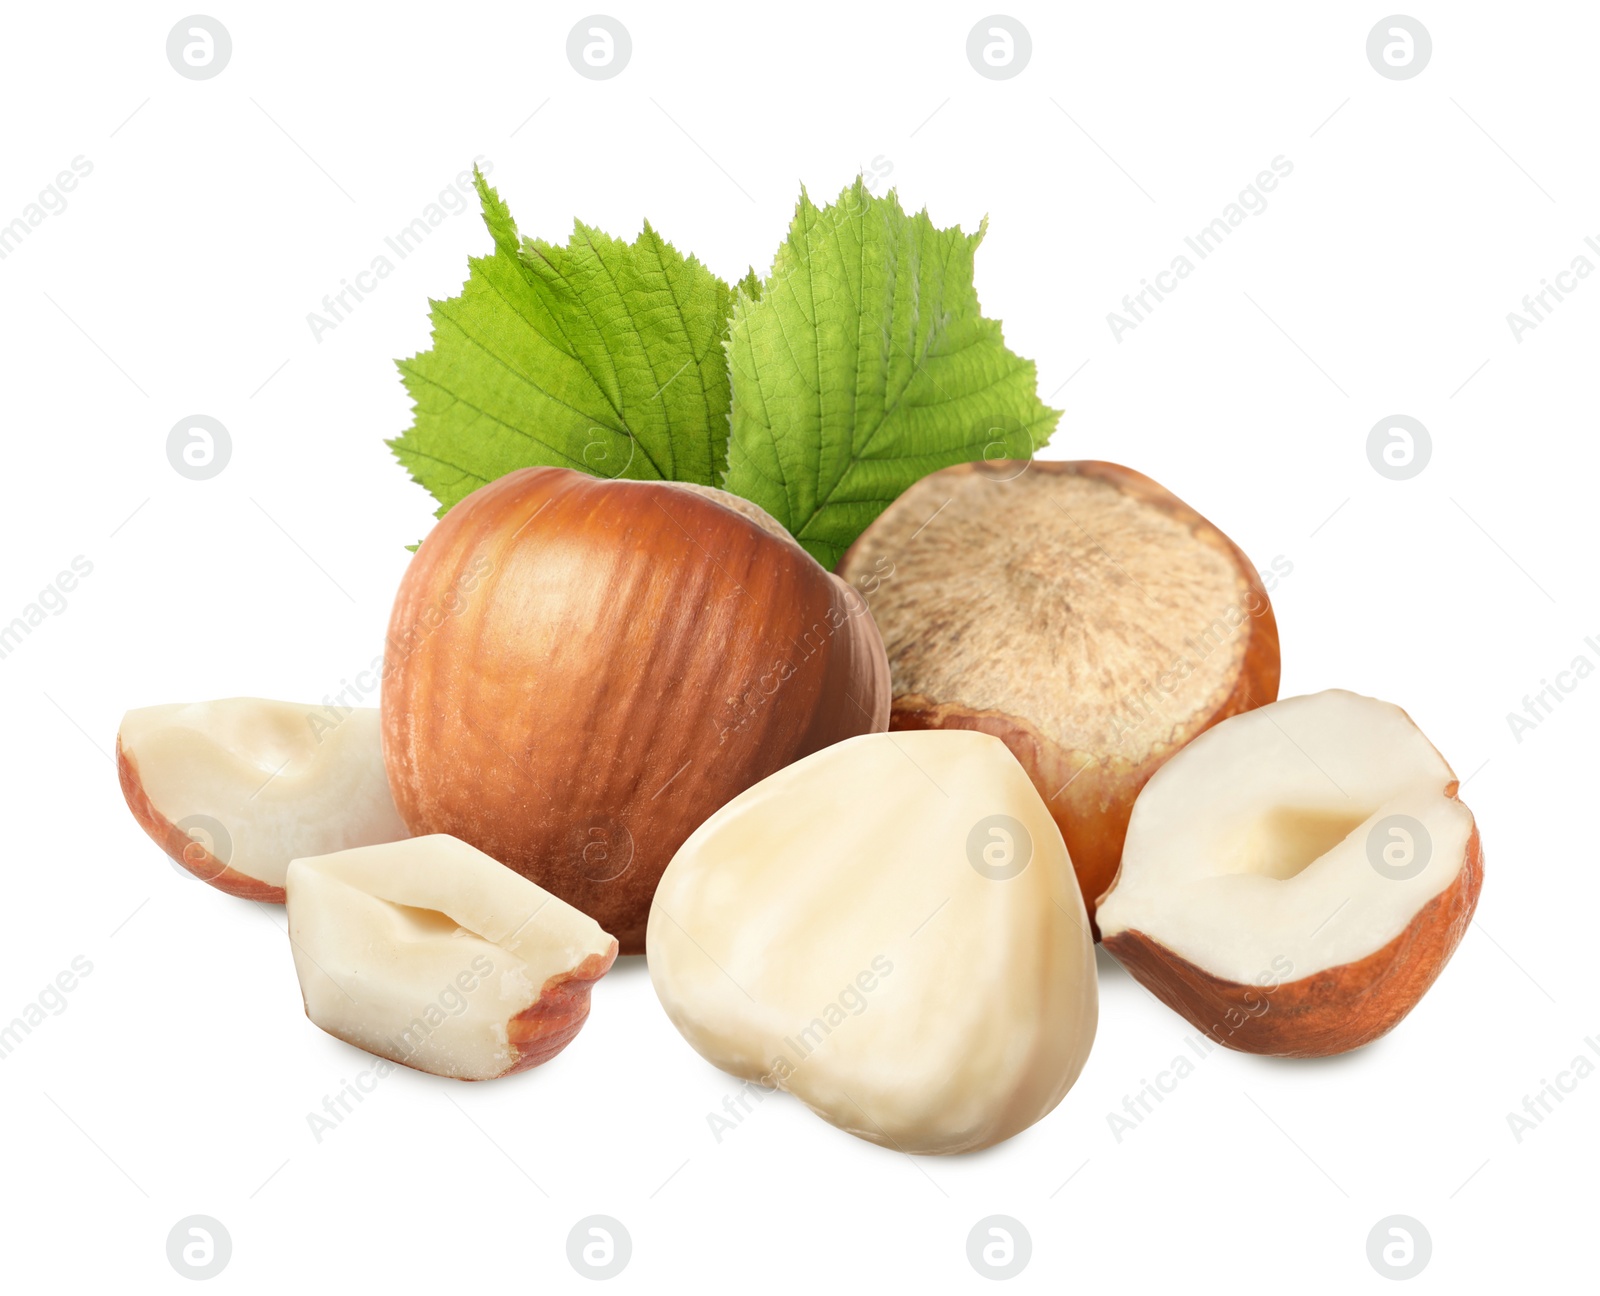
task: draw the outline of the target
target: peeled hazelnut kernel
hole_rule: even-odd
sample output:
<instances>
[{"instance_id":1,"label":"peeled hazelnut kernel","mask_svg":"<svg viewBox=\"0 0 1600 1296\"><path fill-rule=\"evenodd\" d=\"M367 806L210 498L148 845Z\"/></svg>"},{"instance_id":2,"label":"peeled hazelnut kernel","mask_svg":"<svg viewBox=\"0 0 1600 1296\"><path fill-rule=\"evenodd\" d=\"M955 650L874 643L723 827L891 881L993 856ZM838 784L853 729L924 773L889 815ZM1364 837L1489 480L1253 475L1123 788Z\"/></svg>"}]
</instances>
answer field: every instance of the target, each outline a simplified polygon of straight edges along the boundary
<instances>
[{"instance_id":1,"label":"peeled hazelnut kernel","mask_svg":"<svg viewBox=\"0 0 1600 1296\"><path fill-rule=\"evenodd\" d=\"M983 1148L1016 1134L1051 1111L1075 1081L1088 1055L1097 1023L1097 978L1088 920L1061 835L1026 773L999 739L969 730L856 736L809 756L736 796L689 837L665 870L649 916L646 951L653 985L670 1018L700 1055L735 1076L791 1092L829 1122L868 1141L911 1153L955 1153Z\"/></svg>"},{"instance_id":2,"label":"peeled hazelnut kernel","mask_svg":"<svg viewBox=\"0 0 1600 1296\"><path fill-rule=\"evenodd\" d=\"M325 1031L371 1053L433 1074L466 1080L489 1079L539 1066L567 1046L587 1019L591 987L614 963L618 944L591 919L464 842L442 834L292 861L287 875L288 930L308 1018Z\"/></svg>"}]
</instances>

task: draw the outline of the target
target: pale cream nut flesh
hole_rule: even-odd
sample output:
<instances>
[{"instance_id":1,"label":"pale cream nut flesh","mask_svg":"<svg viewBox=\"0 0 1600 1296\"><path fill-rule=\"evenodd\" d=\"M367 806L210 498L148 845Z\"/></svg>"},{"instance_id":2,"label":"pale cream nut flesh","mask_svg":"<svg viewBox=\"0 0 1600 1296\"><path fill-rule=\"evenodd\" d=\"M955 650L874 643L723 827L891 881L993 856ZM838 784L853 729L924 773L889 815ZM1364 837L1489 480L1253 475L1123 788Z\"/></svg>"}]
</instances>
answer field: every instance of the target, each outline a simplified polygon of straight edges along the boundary
<instances>
[{"instance_id":1,"label":"pale cream nut flesh","mask_svg":"<svg viewBox=\"0 0 1600 1296\"><path fill-rule=\"evenodd\" d=\"M253 698L232 698L194 703L151 706L127 712L117 738L119 775L128 804L143 828L175 861L220 889L252 899L281 902L286 870L290 859L405 838L408 834L391 795L382 753L378 709L365 707L336 713L325 707Z\"/></svg>"},{"instance_id":2,"label":"pale cream nut flesh","mask_svg":"<svg viewBox=\"0 0 1600 1296\"><path fill-rule=\"evenodd\" d=\"M832 1124L869 1141L910 1153L956 1153L984 1147L1016 1134L1051 1111L1076 1080L1092 1044L1097 1018L1096 970L1088 920L1061 835L1026 773L999 738L971 731L868 734L839 742L776 773L733 799L692 834L668 866L655 896L647 931L647 957L656 992L678 1030L708 1061L737 1076L791 1092Z\"/></svg>"},{"instance_id":3,"label":"pale cream nut flesh","mask_svg":"<svg viewBox=\"0 0 1600 1296\"><path fill-rule=\"evenodd\" d=\"M588 1016L590 986L614 963L618 944L590 918L480 851L445 834L294 860L287 872L287 909L293 954L308 1017L328 1033L382 1057L434 1074L467 1080L488 1079L537 1066L567 1046Z\"/></svg>"},{"instance_id":4,"label":"pale cream nut flesh","mask_svg":"<svg viewBox=\"0 0 1600 1296\"><path fill-rule=\"evenodd\" d=\"M1285 700L1226 719L1198 737L1154 774L1134 806L1118 876L1096 911L1105 945L1147 986L1215 1039L1245 1051L1304 1056L1340 1052L1378 1037L1406 1014L1436 977L1469 923L1481 881L1482 859L1473 814L1457 797L1458 780L1445 760L1400 707L1339 689Z\"/></svg>"}]
</instances>

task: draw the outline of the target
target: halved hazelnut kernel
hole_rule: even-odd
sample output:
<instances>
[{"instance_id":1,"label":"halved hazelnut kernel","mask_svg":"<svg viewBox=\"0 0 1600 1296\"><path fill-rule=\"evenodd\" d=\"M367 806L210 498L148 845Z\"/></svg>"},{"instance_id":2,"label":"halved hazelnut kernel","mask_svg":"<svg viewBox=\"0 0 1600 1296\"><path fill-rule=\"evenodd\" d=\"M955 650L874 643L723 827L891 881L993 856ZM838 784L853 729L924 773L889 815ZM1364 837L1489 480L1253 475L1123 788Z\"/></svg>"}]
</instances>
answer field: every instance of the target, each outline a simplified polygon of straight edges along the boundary
<instances>
[{"instance_id":1,"label":"halved hazelnut kernel","mask_svg":"<svg viewBox=\"0 0 1600 1296\"><path fill-rule=\"evenodd\" d=\"M341 710L250 697L138 708L125 714L117 738L117 768L124 797L140 826L177 864L221 890L249 899L281 903L290 859L405 838L408 834L391 795L382 755L379 713L375 707Z\"/></svg>"},{"instance_id":2,"label":"halved hazelnut kernel","mask_svg":"<svg viewBox=\"0 0 1600 1296\"><path fill-rule=\"evenodd\" d=\"M1152 776L1133 809L1119 875L1097 909L1105 947L1157 996L1218 1042L1244 1052L1318 1057L1348 1051L1387 1033L1411 1010L1440 973L1470 923L1482 881L1482 849L1472 813L1460 800L1453 770L1400 707L1348 692L1332 690L1282 701L1226 720L1199 737Z\"/></svg>"},{"instance_id":3,"label":"halved hazelnut kernel","mask_svg":"<svg viewBox=\"0 0 1600 1296\"><path fill-rule=\"evenodd\" d=\"M525 1070L549 1060L572 1040L588 1016L591 987L614 963L618 944L591 919L466 843L442 834L293 861L286 878L289 933L308 1017L324 1031L376 1055L441 1076L477 1081Z\"/></svg>"}]
</instances>

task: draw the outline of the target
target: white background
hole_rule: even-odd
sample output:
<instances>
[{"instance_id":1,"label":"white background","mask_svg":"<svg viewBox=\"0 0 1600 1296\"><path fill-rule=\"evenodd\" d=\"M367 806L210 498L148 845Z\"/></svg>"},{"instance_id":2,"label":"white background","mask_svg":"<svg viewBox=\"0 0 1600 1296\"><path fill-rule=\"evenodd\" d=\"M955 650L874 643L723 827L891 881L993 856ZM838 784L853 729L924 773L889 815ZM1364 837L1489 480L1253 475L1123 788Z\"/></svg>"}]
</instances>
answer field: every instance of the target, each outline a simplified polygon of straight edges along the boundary
<instances>
[{"instance_id":1,"label":"white background","mask_svg":"<svg viewBox=\"0 0 1600 1296\"><path fill-rule=\"evenodd\" d=\"M1600 635L1592 562L1598 281L1588 280L1519 343L1505 317L1600 234L1598 11L1583 5L1427 6L1434 56L1415 80L1384 80L1365 58L1373 5L1019 5L1033 61L1007 82L977 76L964 49L982 6L619 4L633 59L614 81L580 79L564 52L582 8L529 5L222 5L233 60L213 81L183 80L164 56L173 7L7 5L0 41L0 222L11 219L80 154L94 171L0 266L6 496L0 622L15 616L78 554L94 571L1 666L8 920L0 950L0 1020L9 1020L79 954L94 971L1 1066L7 1289L187 1290L164 1254L171 1225L196 1212L222 1220L235 1250L214 1291L336 1290L347 1284L589 1291L564 1254L571 1225L594 1212L624 1221L635 1251L615 1290L987 1290L964 1251L975 1221L1002 1212L1027 1226L1034 1255L1014 1289L1263 1290L1381 1290L1365 1249L1374 1222L1400 1212L1425 1224L1435 1252L1413 1289L1454 1292L1548 1283L1590 1268L1600 1076L1588 1079L1518 1144L1505 1117L1600 1035L1592 946L1599 887L1587 833L1600 679L1586 681L1519 743L1505 717ZM1341 1060L1287 1063L1218 1051L1119 1144L1106 1116L1180 1052L1189 1029L1103 957L1100 1038L1077 1087L1040 1125L979 1156L917 1161L850 1139L778 1095L717 1143L706 1118L735 1087L676 1037L635 958L599 985L583 1036L546 1068L476 1087L402 1071L318 1144L306 1116L372 1062L303 1018L281 915L181 878L125 811L108 752L127 707L238 694L317 700L370 661L430 502L383 447L410 417L392 361L428 345L426 298L452 296L489 238L473 212L452 219L334 331L315 341L305 317L482 154L525 233L563 239L574 216L630 237L644 218L728 279L769 264L802 182L822 201L881 157L905 204L970 229L988 213L978 292L1064 414L1050 456L1117 459L1149 473L1225 528L1263 568L1281 554L1294 570L1275 590L1287 695L1341 685L1404 704L1465 778L1488 853L1479 917L1433 992L1389 1038ZM1116 341L1105 318L1279 154L1294 173L1146 322ZM194 412L226 424L234 457L213 481L186 481L167 464L167 431ZM1435 445L1425 472L1394 483L1368 465L1367 431L1395 412L1421 419Z\"/></svg>"}]
</instances>

